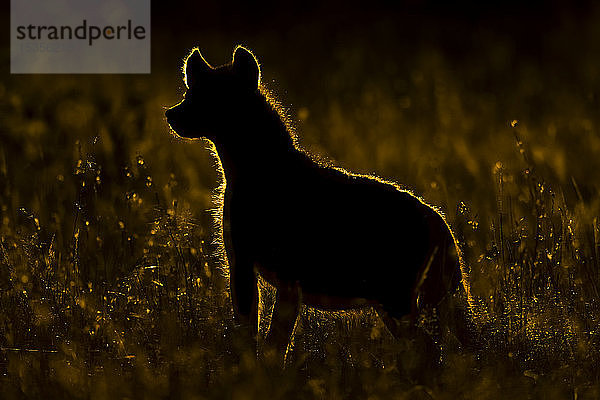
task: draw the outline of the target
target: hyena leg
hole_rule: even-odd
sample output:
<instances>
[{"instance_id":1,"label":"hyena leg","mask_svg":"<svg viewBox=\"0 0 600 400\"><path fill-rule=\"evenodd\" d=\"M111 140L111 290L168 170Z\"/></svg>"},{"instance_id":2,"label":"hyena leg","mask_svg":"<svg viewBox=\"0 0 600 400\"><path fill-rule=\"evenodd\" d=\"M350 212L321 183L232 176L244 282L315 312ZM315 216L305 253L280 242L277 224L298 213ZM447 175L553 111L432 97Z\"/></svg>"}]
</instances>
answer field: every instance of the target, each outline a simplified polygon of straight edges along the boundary
<instances>
[{"instance_id":1,"label":"hyena leg","mask_svg":"<svg viewBox=\"0 0 600 400\"><path fill-rule=\"evenodd\" d=\"M247 326L254 337L257 332L257 281L253 266L251 262L238 258L234 268L233 266L230 271L232 300L234 315L236 323Z\"/></svg>"},{"instance_id":2,"label":"hyena leg","mask_svg":"<svg viewBox=\"0 0 600 400\"><path fill-rule=\"evenodd\" d=\"M270 328L265 340L265 350L274 350L279 361L285 366L286 357L292 346L293 335L300 308L301 295L300 294L300 288L298 284L280 284L277 288L277 297L271 321Z\"/></svg>"},{"instance_id":3,"label":"hyena leg","mask_svg":"<svg viewBox=\"0 0 600 400\"><path fill-rule=\"evenodd\" d=\"M415 318L407 311L409 310L408 303L410 299L408 296L402 296L398 293L392 290L393 293L388 296L394 300L382 300L380 305L374 308L376 312L383 322L390 334L396 338L401 338L411 334L412 331L415 326Z\"/></svg>"}]
</instances>

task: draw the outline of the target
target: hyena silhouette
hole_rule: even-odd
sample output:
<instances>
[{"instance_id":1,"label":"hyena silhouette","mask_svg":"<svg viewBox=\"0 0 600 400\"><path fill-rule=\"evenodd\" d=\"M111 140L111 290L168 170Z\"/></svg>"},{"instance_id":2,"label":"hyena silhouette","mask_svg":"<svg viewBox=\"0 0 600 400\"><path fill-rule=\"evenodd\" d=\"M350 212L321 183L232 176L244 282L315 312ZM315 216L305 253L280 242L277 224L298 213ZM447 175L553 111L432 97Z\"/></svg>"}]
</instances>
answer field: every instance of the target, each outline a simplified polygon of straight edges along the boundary
<instances>
[{"instance_id":1,"label":"hyena silhouette","mask_svg":"<svg viewBox=\"0 0 600 400\"><path fill-rule=\"evenodd\" d=\"M178 135L187 138L206 138L213 142L223 167L226 185L224 193L223 218L224 239L230 267L231 291L235 318L256 324L257 302L257 271L277 288L277 300L268 337L286 344L293 330L300 304L329 309L341 309L365 305L373 305L392 334L399 335L401 320L406 314L415 317L423 307L436 307L448 294L457 289L462 279L460 254L453 236L443 217L430 206L395 184L374 177L354 174L316 162L305 152L297 148L283 116L260 83L260 67L251 52L238 45L230 64L214 67L207 63L196 48L188 57L184 67L187 90L183 101L166 111L167 122Z\"/></svg>"}]
</instances>

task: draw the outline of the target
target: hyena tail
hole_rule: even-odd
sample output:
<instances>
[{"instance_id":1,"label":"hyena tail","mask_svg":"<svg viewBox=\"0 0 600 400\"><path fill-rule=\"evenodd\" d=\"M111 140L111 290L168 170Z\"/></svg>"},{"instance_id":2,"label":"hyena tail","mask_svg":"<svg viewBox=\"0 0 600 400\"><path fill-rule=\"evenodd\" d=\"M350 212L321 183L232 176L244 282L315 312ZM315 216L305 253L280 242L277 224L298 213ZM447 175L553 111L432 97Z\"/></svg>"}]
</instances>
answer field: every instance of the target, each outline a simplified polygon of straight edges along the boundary
<instances>
[{"instance_id":1,"label":"hyena tail","mask_svg":"<svg viewBox=\"0 0 600 400\"><path fill-rule=\"evenodd\" d=\"M473 345L473 328L468 305L468 282L464 281L462 261L458 246L450 230L443 221L443 226L434 229L428 258L424 265L413 294L413 318L419 318L419 321L414 320L426 330L435 342L453 343L452 346L469 347Z\"/></svg>"},{"instance_id":2,"label":"hyena tail","mask_svg":"<svg viewBox=\"0 0 600 400\"><path fill-rule=\"evenodd\" d=\"M452 235L444 222L442 226L433 226L430 230L430 244L429 251L424 264L419 274L413 295L413 312L419 313L422 310L429 308L437 308L447 298L452 295L460 286L462 279L462 275L461 264L456 244Z\"/></svg>"}]
</instances>

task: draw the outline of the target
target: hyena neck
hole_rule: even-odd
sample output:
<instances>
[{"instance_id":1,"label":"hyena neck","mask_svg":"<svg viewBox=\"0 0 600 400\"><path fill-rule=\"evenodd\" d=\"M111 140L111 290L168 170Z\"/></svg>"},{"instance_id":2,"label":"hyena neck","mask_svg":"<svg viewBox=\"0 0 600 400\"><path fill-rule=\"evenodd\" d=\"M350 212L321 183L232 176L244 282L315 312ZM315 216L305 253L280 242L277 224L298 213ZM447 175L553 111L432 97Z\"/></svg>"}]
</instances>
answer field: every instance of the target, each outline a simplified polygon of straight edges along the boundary
<instances>
[{"instance_id":1,"label":"hyena neck","mask_svg":"<svg viewBox=\"0 0 600 400\"><path fill-rule=\"evenodd\" d=\"M234 185L241 181L251 182L257 180L263 180L275 173L279 174L290 167L300 155L294 144L288 128L282 117L273 105L261 94L257 93L247 104L243 112L237 115L235 124L229 132L224 132L223 137L233 139L215 143L216 148L223 166L228 186Z\"/></svg>"}]
</instances>

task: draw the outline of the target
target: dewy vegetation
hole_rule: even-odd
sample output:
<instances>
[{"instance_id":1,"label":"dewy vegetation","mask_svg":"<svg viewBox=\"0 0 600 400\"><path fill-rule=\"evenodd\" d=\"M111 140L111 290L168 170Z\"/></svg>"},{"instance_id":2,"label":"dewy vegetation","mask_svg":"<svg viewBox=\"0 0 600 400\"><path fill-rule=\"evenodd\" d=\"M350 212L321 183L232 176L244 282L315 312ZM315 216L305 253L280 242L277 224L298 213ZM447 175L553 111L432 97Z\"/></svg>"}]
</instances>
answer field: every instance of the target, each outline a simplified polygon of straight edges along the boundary
<instances>
[{"instance_id":1,"label":"dewy vegetation","mask_svg":"<svg viewBox=\"0 0 600 400\"><path fill-rule=\"evenodd\" d=\"M420 342L412 337L394 341L372 310L331 314L312 309L303 309L289 367L282 371L267 359L258 363L254 350L233 325L223 257L214 241L212 189L219 183L209 153L200 146L173 140L162 118L162 107L173 102L161 94L172 92L142 78L44 79L36 76L0 84L1 141L0 146L0 392L3 398L266 398L504 398L509 397L596 398L600 390L599 223L599 197L591 185L570 178L564 155L565 143L555 138L540 147L535 135L591 132L592 124L585 115L562 127L542 118L496 124L496 141L473 139L473 126L489 126L491 103L482 101L481 110L468 113L458 99L475 100L445 75L441 59L424 55L421 67L403 87L400 105L393 90L370 80L357 104L334 102L320 110L299 107L299 136L306 146L343 160L349 169L376 172L413 186L424 198L444 208L451 226L462 241L474 298L470 344L462 347L451 330L444 337L444 363L437 371L423 367ZM431 127L415 118L435 103ZM269 310L273 292L264 284L264 310ZM586 146L584 139L568 144L573 151ZM598 137L586 136L592 147L598 145ZM428 140L429 127L437 134L435 141ZM396 110L413 108L413 117ZM372 133L362 137L359 128Z\"/></svg>"}]
</instances>

